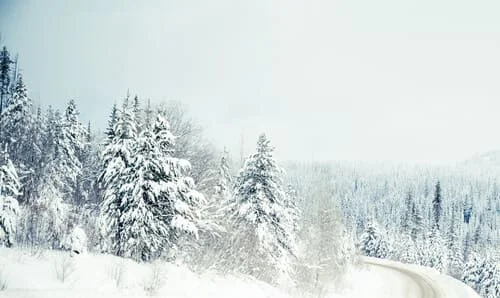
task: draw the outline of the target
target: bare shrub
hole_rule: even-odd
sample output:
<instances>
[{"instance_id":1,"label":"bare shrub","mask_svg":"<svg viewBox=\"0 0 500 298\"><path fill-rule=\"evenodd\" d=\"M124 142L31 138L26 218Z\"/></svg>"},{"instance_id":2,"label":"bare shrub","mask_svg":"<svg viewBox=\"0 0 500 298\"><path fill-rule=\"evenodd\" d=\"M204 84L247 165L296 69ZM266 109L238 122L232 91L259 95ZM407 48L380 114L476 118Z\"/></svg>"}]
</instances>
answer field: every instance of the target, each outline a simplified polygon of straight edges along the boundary
<instances>
[{"instance_id":1,"label":"bare shrub","mask_svg":"<svg viewBox=\"0 0 500 298\"><path fill-rule=\"evenodd\" d=\"M108 276L114 281L117 288L119 288L123 285L126 269L125 265L124 260L120 260L115 262L108 268Z\"/></svg>"},{"instance_id":2,"label":"bare shrub","mask_svg":"<svg viewBox=\"0 0 500 298\"><path fill-rule=\"evenodd\" d=\"M164 277L164 273L162 269L161 263L157 262L151 264L151 270L149 276L144 280L143 285L145 291L148 296L155 296L158 292L159 289L163 286L165 282Z\"/></svg>"},{"instance_id":3,"label":"bare shrub","mask_svg":"<svg viewBox=\"0 0 500 298\"><path fill-rule=\"evenodd\" d=\"M72 258L69 254L65 253L63 253L55 258L54 261L54 268L56 275L57 279L63 283L68 280L69 277L74 273L75 269L74 263Z\"/></svg>"},{"instance_id":4,"label":"bare shrub","mask_svg":"<svg viewBox=\"0 0 500 298\"><path fill-rule=\"evenodd\" d=\"M0 268L0 291L3 291L7 289L8 282L7 277L5 271L5 267L3 266L1 267Z\"/></svg>"},{"instance_id":5,"label":"bare shrub","mask_svg":"<svg viewBox=\"0 0 500 298\"><path fill-rule=\"evenodd\" d=\"M45 253L45 249L41 246L33 245L31 246L30 247L29 252L31 256L36 258L37 259L41 259L43 258Z\"/></svg>"}]
</instances>

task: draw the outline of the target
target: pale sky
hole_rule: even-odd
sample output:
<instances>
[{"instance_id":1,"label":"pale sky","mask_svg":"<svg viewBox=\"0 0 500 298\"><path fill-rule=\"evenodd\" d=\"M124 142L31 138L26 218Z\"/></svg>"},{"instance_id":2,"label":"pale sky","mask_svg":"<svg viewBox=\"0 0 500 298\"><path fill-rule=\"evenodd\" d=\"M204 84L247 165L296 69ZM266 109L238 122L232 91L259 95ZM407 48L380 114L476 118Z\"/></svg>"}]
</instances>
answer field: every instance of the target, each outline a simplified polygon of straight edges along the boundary
<instances>
[{"instance_id":1,"label":"pale sky","mask_svg":"<svg viewBox=\"0 0 500 298\"><path fill-rule=\"evenodd\" d=\"M62 108L71 97L76 99L83 118L104 127L112 104L123 99L127 89L153 101L172 99L182 101L205 128L206 134L219 148L226 146L237 156L243 134L246 153L250 153L260 132L266 132L275 146L280 160L349 160L378 161L382 160L441 163L462 160L475 154L500 148L500 0L420 0L416 1L392 0L181 0L177 1L87 0L0 0L0 30L5 44L20 55L20 65L33 99Z\"/></svg>"}]
</instances>

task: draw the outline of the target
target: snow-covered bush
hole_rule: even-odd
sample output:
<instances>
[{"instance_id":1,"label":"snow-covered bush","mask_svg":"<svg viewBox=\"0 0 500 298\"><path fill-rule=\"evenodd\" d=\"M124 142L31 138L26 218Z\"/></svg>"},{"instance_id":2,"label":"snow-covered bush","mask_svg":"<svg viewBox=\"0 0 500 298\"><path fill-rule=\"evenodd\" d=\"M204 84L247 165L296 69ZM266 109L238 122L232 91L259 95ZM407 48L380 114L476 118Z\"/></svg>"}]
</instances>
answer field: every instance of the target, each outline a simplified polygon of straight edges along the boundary
<instances>
[{"instance_id":1,"label":"snow-covered bush","mask_svg":"<svg viewBox=\"0 0 500 298\"><path fill-rule=\"evenodd\" d=\"M69 250L73 253L78 253L76 254L85 253L87 250L87 237L85 231L80 227L75 227L71 232L71 233L67 235L63 242L62 248Z\"/></svg>"}]
</instances>

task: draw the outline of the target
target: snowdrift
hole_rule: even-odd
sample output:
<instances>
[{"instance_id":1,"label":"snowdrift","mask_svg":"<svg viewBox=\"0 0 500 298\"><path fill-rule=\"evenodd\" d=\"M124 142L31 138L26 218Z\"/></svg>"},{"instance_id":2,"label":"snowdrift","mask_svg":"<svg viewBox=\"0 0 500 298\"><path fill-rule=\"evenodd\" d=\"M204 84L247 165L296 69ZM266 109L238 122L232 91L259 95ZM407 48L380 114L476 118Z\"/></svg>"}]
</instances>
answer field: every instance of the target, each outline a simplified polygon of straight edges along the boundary
<instances>
[{"instance_id":1,"label":"snowdrift","mask_svg":"<svg viewBox=\"0 0 500 298\"><path fill-rule=\"evenodd\" d=\"M17 298L33 297L40 298L88 298L148 297L232 297L288 297L285 293L265 283L245 277L229 276L221 276L214 273L208 273L201 275L195 274L183 266L166 263L144 264L108 255L81 254L71 257L69 252L55 251L35 251L0 248L0 288L3 281L6 286L6 290L0 292L0 297Z\"/></svg>"}]
</instances>

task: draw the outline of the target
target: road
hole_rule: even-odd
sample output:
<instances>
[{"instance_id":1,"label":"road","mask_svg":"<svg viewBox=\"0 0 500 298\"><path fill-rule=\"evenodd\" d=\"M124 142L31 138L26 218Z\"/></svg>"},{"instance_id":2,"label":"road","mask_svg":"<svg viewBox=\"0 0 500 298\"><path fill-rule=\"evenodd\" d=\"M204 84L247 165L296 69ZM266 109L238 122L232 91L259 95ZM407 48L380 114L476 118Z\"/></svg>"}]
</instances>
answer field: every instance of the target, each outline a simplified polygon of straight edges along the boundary
<instances>
[{"instance_id":1,"label":"road","mask_svg":"<svg viewBox=\"0 0 500 298\"><path fill-rule=\"evenodd\" d=\"M370 267L374 268L373 267L377 268L377 271L391 271L407 281L407 288L405 289L405 293L399 295L406 295L400 298L445 298L446 295L442 294L438 286L431 280L427 277L420 274L404 268L393 266L389 264L383 264L371 259L367 258L363 261ZM391 282L389 281L384 283L384 287L391 287ZM390 294L390 289L387 289L386 292Z\"/></svg>"}]
</instances>

